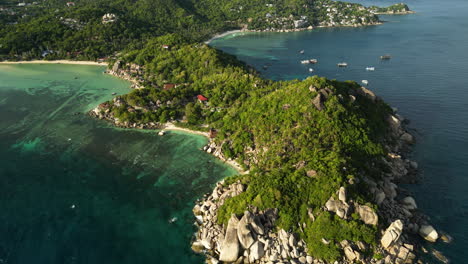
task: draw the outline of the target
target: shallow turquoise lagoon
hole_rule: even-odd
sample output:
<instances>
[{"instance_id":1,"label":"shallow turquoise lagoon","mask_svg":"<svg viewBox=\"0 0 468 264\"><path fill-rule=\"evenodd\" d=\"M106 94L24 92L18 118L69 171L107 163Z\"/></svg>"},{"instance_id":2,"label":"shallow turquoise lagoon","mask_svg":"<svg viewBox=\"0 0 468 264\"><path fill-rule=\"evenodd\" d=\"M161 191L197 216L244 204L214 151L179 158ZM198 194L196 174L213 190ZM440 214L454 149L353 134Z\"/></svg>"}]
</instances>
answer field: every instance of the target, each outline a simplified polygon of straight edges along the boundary
<instances>
[{"instance_id":1,"label":"shallow turquoise lagoon","mask_svg":"<svg viewBox=\"0 0 468 264\"><path fill-rule=\"evenodd\" d=\"M123 94L129 92L128 83L103 73L104 67L68 65L0 65L0 263L42 263L46 264L89 263L202 263L203 259L190 251L190 241L194 231L192 209L195 199L210 191L216 181L236 172L199 149L207 142L204 137L179 133L169 133L162 138L152 131L115 129L103 121L93 119L85 113L98 104L113 97L112 93ZM174 223L168 223L173 216L179 219Z\"/></svg>"}]
</instances>

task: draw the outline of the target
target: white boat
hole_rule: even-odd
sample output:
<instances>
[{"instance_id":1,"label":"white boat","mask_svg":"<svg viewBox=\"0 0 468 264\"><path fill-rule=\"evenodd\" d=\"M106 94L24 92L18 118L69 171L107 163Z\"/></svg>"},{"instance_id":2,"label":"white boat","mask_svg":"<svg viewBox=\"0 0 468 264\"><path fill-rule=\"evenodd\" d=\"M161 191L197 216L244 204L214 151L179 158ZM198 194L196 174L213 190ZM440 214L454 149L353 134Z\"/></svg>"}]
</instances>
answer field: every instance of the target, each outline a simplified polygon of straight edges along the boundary
<instances>
[{"instance_id":1,"label":"white boat","mask_svg":"<svg viewBox=\"0 0 468 264\"><path fill-rule=\"evenodd\" d=\"M309 67L309 72L314 72L314 69L310 68Z\"/></svg>"},{"instance_id":2,"label":"white boat","mask_svg":"<svg viewBox=\"0 0 468 264\"><path fill-rule=\"evenodd\" d=\"M366 67L366 70L369 71L375 71L375 67Z\"/></svg>"},{"instance_id":3,"label":"white boat","mask_svg":"<svg viewBox=\"0 0 468 264\"><path fill-rule=\"evenodd\" d=\"M368 80L364 80L360 81L365 85L368 85L369 81L368 83Z\"/></svg>"},{"instance_id":4,"label":"white boat","mask_svg":"<svg viewBox=\"0 0 468 264\"><path fill-rule=\"evenodd\" d=\"M174 217L170 219L169 222L169 223L173 223L177 221L179 219L176 217Z\"/></svg>"},{"instance_id":5,"label":"white boat","mask_svg":"<svg viewBox=\"0 0 468 264\"><path fill-rule=\"evenodd\" d=\"M298 53L303 54L304 54L304 52L306 51L302 50Z\"/></svg>"},{"instance_id":6,"label":"white boat","mask_svg":"<svg viewBox=\"0 0 468 264\"><path fill-rule=\"evenodd\" d=\"M158 132L159 137L160 136L163 136L167 133L163 130L162 130Z\"/></svg>"},{"instance_id":7,"label":"white boat","mask_svg":"<svg viewBox=\"0 0 468 264\"><path fill-rule=\"evenodd\" d=\"M301 63L304 64L309 64L310 62L310 60L302 60Z\"/></svg>"},{"instance_id":8,"label":"white boat","mask_svg":"<svg viewBox=\"0 0 468 264\"><path fill-rule=\"evenodd\" d=\"M349 65L345 62L341 62L336 65L339 67L346 67Z\"/></svg>"},{"instance_id":9,"label":"white boat","mask_svg":"<svg viewBox=\"0 0 468 264\"><path fill-rule=\"evenodd\" d=\"M309 62L313 64L315 64L319 61L316 59L310 59Z\"/></svg>"}]
</instances>

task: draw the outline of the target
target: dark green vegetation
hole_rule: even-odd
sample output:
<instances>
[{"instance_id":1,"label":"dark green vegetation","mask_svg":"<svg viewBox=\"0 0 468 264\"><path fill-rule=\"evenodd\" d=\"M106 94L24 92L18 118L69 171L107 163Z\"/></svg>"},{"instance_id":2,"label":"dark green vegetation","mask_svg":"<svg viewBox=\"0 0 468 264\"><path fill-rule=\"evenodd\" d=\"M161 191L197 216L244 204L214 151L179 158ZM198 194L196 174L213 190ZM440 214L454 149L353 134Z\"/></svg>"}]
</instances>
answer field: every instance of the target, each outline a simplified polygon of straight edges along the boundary
<instances>
[{"instance_id":1,"label":"dark green vegetation","mask_svg":"<svg viewBox=\"0 0 468 264\"><path fill-rule=\"evenodd\" d=\"M169 120L178 120L193 128L203 124L218 129L217 141L226 157L235 159L246 168L251 169L249 174L235 177L248 185L247 191L227 201L218 213L218 221L226 223L231 213L242 214L250 205L260 209L279 208L278 227L298 233L308 244L311 255L330 260L335 259L342 254L335 244L343 239L364 241L371 245L376 241L376 227L367 226L358 217L348 220L337 219L320 208L342 185L347 187L351 200L374 207L366 195L366 185L359 182L360 176L379 177L382 170L381 159L385 153L382 143L387 133L386 117L391 110L384 102L360 95L360 86L354 82L340 82L314 76L302 81L297 80L276 82L262 79L252 70L228 55L202 44L189 44L176 35L151 40L143 49L130 51L120 58L129 70L134 64L143 65L146 88L137 90L108 103L101 111L107 110L121 121L134 123L165 122ZM312 101L321 93L323 100L323 109L319 111ZM168 90L161 89L165 83L181 84ZM318 220L312 222L307 214L310 210ZM197 100L197 95L204 95L208 100L204 102ZM321 237L333 242L328 245L322 244ZM161 48L162 43L169 43L170 49ZM299 227L298 223L305 223L306 227Z\"/></svg>"},{"instance_id":2,"label":"dark green vegetation","mask_svg":"<svg viewBox=\"0 0 468 264\"><path fill-rule=\"evenodd\" d=\"M91 60L113 55L127 47L142 48L148 39L170 33L179 33L194 42L205 40L214 34L225 30L243 28L264 30L269 29L291 29L319 25L329 20L328 13L333 14L333 20L342 21L344 15L357 18L353 23L362 24L375 22L379 19L368 10L357 4L348 4L326 0L281 0L277 1L261 0L254 1L244 0L179 0L79 0L67 5L67 1L49 0L33 2L32 0L25 1L25 6L18 6L18 1L2 0L0 4L0 59L28 60L43 57L47 59L68 58ZM104 19L105 14L110 14L112 19Z\"/></svg>"}]
</instances>

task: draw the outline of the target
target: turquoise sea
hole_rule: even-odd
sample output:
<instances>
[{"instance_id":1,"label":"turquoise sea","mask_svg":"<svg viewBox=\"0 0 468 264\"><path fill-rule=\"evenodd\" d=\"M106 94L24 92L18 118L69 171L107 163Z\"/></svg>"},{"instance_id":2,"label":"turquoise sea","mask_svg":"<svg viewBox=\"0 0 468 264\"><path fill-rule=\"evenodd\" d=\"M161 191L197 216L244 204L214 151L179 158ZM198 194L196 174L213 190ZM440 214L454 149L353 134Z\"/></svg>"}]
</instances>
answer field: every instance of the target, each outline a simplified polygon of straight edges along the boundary
<instances>
[{"instance_id":1,"label":"turquoise sea","mask_svg":"<svg viewBox=\"0 0 468 264\"><path fill-rule=\"evenodd\" d=\"M215 40L211 45L238 56L242 60L260 70L265 77L276 79L303 79L310 75L308 68L312 67L317 75L340 80L368 80L369 87L391 105L399 109L399 113L410 120L409 127L418 139L411 157L419 163L422 179L420 184L405 186L416 198L419 208L429 215L434 226L451 234L455 241L449 245L441 243L426 245L440 250L456 264L466 263L468 240L468 55L468 1L464 0L410 0L405 2L418 13L409 15L380 16L387 22L382 25L359 28L323 28L307 32L285 33L242 33ZM399 2L391 0L373 0L371 1L354 1L369 5L374 4L384 6ZM299 61L306 58L316 58L319 62L315 65L302 65ZM388 61L380 61L379 56L391 53L392 59ZM336 64L343 61L350 65L346 68L338 68ZM375 66L375 71L365 71L368 66ZM300 55L299 50L305 50L304 55Z\"/></svg>"},{"instance_id":2,"label":"turquoise sea","mask_svg":"<svg viewBox=\"0 0 468 264\"><path fill-rule=\"evenodd\" d=\"M67 65L0 65L0 264L21 264L136 263L202 263L203 259L191 252L190 240L195 230L191 211L195 199L210 191L217 180L236 172L200 149L207 142L204 137L178 133L169 133L162 138L153 131L115 129L103 121L95 120L85 113L101 102L113 98L112 93L123 94L129 91L129 84L116 78L103 74L104 67ZM168 220L174 217L179 220L171 224Z\"/></svg>"}]
</instances>

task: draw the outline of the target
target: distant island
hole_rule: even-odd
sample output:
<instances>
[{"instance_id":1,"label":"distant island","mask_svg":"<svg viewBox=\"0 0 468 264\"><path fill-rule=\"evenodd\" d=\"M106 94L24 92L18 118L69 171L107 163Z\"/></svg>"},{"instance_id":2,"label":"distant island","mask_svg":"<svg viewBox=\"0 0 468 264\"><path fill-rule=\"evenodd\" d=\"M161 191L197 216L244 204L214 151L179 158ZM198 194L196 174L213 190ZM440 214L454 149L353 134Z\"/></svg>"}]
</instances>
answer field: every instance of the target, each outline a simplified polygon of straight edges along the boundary
<instances>
[{"instance_id":1,"label":"distant island","mask_svg":"<svg viewBox=\"0 0 468 264\"><path fill-rule=\"evenodd\" d=\"M235 166L240 174L217 183L213 191L198 201L193 210L199 227L191 249L205 255L208 263L336 263L417 263L424 249L419 239L450 241L450 236L438 231L430 225L428 217L417 210L417 202L410 196L400 194L396 183L414 183L418 165L406 157L415 139L404 127L405 119L371 91L352 81L341 82L315 76L304 80L274 81L261 78L258 72L232 56L202 43L216 33L236 29L256 31L296 31L321 26L361 26L381 23L376 13L410 13L409 8L402 3L387 8L367 7L357 4L323 0L311 2L305 0L283 1L218 1L212 0L155 2L145 1L102 1L58 3L60 2L10 4L1 7L0 55L3 60L56 59L98 60L108 63L107 73L132 81L133 91L101 104L90 112L92 116L108 121L120 127L163 130L177 127L206 135L210 140L204 150ZM34 10L30 16L26 8Z\"/></svg>"},{"instance_id":2,"label":"distant island","mask_svg":"<svg viewBox=\"0 0 468 264\"><path fill-rule=\"evenodd\" d=\"M379 15L384 14L392 15L395 14L411 14L415 13L414 11L410 10L408 6L406 4L402 3L397 3L399 4L395 4L388 7L383 7L373 6L369 7L372 13Z\"/></svg>"}]
</instances>

